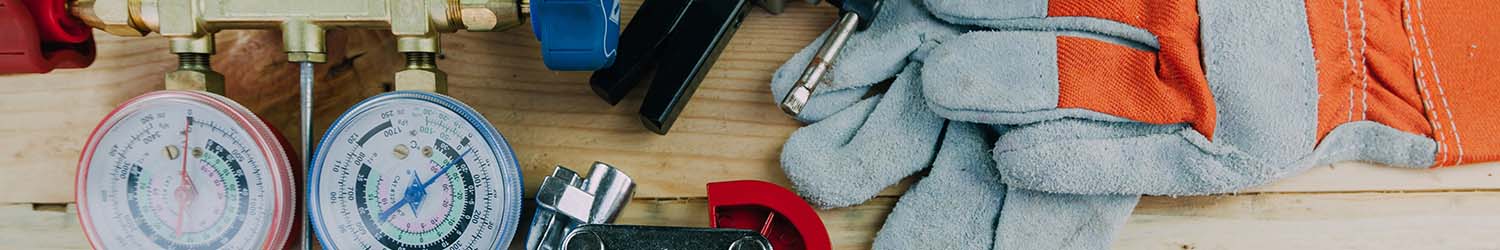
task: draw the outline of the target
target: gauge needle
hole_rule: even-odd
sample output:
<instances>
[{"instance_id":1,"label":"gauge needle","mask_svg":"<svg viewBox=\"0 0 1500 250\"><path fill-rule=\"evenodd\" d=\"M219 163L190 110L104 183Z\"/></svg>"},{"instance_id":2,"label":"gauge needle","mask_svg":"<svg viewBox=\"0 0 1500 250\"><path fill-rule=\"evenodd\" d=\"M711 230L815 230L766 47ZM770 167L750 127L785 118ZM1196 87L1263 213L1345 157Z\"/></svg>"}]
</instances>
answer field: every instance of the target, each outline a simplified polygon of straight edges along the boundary
<instances>
[{"instance_id":1,"label":"gauge needle","mask_svg":"<svg viewBox=\"0 0 1500 250\"><path fill-rule=\"evenodd\" d=\"M435 174L426 181L419 183L416 182L416 178L413 179L413 184L406 191L403 198L389 208L382 212L380 215L382 221L388 221L389 216L402 206L412 202L414 211L425 195L425 188L430 185L440 176L444 176L448 170L454 166L470 153L474 150L471 148L450 161L446 164Z\"/></svg>"},{"instance_id":2,"label":"gauge needle","mask_svg":"<svg viewBox=\"0 0 1500 250\"><path fill-rule=\"evenodd\" d=\"M460 161L468 154L474 151L471 147L470 149L461 154L456 158L451 160L440 169L437 173L432 176L427 180L421 184L420 188L424 189L431 184L438 178L445 175L448 170L452 167L456 165L456 163Z\"/></svg>"},{"instance_id":3,"label":"gauge needle","mask_svg":"<svg viewBox=\"0 0 1500 250\"><path fill-rule=\"evenodd\" d=\"M182 233L182 224L184 219L188 214L187 209L196 195L196 191L188 174L187 169L187 157L189 150L189 144L190 128L192 119L189 116L186 120L183 132L184 138L182 145L183 149L179 155L182 160L180 173L181 183L175 191L175 197L178 201L179 215L175 224L175 234L180 237Z\"/></svg>"}]
</instances>

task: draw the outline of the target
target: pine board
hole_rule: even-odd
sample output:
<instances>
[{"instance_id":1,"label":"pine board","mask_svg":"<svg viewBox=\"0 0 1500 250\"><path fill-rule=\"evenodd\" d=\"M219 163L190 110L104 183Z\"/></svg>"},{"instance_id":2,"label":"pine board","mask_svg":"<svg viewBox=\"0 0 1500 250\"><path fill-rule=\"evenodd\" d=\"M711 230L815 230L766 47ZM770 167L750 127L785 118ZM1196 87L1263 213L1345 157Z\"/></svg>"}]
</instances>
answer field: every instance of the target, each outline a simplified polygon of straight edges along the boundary
<instances>
[{"instance_id":1,"label":"pine board","mask_svg":"<svg viewBox=\"0 0 1500 250\"><path fill-rule=\"evenodd\" d=\"M780 171L777 158L785 138L800 126L777 110L767 87L772 71L830 24L835 10L792 2L785 14L774 16L758 10L752 12L693 98L670 135L659 136L642 129L636 114L644 85L615 107L606 104L589 91L587 73L546 71L529 27L496 33L463 33L444 36L444 57L438 64L450 74L450 94L481 111L515 146L530 191L555 164L583 168L593 161L611 162L637 178L637 199L621 220L630 223L690 226L706 226L705 182L755 178L789 186ZM1137 249L1390 248L1499 248L1484 236L1494 234L1500 218L1486 213L1500 203L1499 163L1430 170L1390 168L1361 163L1341 163L1314 168L1294 177L1229 196L1146 199L1118 237L1117 247ZM69 204L73 199L74 169L82 142L104 114L130 97L162 88L160 75L176 66L161 37L121 38L99 33L100 60L87 69L0 76L0 143L0 191L0 227L0 249L86 249ZM284 62L277 33L264 31L231 31L218 34L219 53L213 66L226 74L230 83L228 96L255 111L294 142L298 140L294 65ZM319 66L315 128L318 135L334 117L358 101L382 91L402 62L390 37L377 31L336 30L329 34L330 62ZM884 190L878 198L860 206L821 212L839 248L865 248L908 181ZM640 1L624 2L626 21Z\"/></svg>"}]
</instances>

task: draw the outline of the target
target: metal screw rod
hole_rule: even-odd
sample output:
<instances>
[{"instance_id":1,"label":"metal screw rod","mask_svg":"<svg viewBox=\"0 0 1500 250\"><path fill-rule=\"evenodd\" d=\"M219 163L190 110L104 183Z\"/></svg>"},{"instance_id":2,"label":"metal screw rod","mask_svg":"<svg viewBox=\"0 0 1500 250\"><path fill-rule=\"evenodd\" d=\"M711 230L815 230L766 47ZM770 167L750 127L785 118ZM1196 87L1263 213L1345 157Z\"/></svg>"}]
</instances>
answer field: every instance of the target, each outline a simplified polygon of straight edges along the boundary
<instances>
[{"instance_id":1,"label":"metal screw rod","mask_svg":"<svg viewBox=\"0 0 1500 250\"><path fill-rule=\"evenodd\" d=\"M311 172L312 161L310 153L314 146L311 139L312 133L313 97L312 99L314 72L313 63L305 61L299 63L300 106L301 114L301 138L302 148L300 152L304 170L304 175ZM309 222L310 217L304 209L299 209L298 213L302 215L300 222L302 228L300 237L301 237L300 249L311 250L312 239L309 232L311 229ZM305 183L298 183L304 186Z\"/></svg>"},{"instance_id":2,"label":"metal screw rod","mask_svg":"<svg viewBox=\"0 0 1500 250\"><path fill-rule=\"evenodd\" d=\"M853 12L847 12L841 16L828 38L826 38L793 87L783 99L780 105L783 111L792 116L797 116L809 100L816 87L825 80L827 72L833 67L834 61L856 28L861 17Z\"/></svg>"}]
</instances>

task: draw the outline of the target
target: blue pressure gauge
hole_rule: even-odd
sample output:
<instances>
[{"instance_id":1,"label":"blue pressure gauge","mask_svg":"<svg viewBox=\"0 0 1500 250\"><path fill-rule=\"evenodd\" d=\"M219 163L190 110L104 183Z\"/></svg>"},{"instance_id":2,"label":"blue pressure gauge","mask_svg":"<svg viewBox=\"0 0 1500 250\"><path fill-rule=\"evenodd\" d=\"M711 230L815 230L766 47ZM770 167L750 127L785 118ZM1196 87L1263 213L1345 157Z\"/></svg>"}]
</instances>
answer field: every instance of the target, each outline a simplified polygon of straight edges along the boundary
<instances>
[{"instance_id":1,"label":"blue pressure gauge","mask_svg":"<svg viewBox=\"0 0 1500 250\"><path fill-rule=\"evenodd\" d=\"M533 30L541 44L543 61L548 68L555 70L578 71L594 71L608 66L613 63L620 33L620 8L618 0L531 0L531 15Z\"/></svg>"},{"instance_id":2,"label":"blue pressure gauge","mask_svg":"<svg viewBox=\"0 0 1500 250\"><path fill-rule=\"evenodd\" d=\"M502 249L509 245L518 224L523 190L518 163L510 146L489 122L472 109L449 97L427 92L399 91L379 95L363 101L341 115L329 129L313 157L308 186L309 212L313 226L325 249Z\"/></svg>"}]
</instances>

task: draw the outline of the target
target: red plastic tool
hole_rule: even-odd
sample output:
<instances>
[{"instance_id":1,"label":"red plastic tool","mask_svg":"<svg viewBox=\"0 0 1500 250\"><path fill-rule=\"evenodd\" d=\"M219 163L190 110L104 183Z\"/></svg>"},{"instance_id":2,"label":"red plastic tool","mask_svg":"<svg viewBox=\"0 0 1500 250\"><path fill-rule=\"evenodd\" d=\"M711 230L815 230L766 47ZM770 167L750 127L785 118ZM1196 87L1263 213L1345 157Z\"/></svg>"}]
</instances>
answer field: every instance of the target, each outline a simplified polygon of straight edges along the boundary
<instances>
[{"instance_id":1,"label":"red plastic tool","mask_svg":"<svg viewBox=\"0 0 1500 250\"><path fill-rule=\"evenodd\" d=\"M775 184L761 181L743 180L711 183L707 185L708 198L711 220L711 227L746 229L758 231L770 241L774 249L783 250L824 250L831 249L831 243L826 228L814 210L798 196L792 192Z\"/></svg>"},{"instance_id":2,"label":"red plastic tool","mask_svg":"<svg viewBox=\"0 0 1500 250\"><path fill-rule=\"evenodd\" d=\"M88 66L94 59L95 51L91 28L68 14L66 0L0 0L0 32L6 35L0 35L0 73L44 73L56 68L80 68Z\"/></svg>"}]
</instances>

